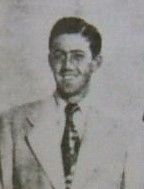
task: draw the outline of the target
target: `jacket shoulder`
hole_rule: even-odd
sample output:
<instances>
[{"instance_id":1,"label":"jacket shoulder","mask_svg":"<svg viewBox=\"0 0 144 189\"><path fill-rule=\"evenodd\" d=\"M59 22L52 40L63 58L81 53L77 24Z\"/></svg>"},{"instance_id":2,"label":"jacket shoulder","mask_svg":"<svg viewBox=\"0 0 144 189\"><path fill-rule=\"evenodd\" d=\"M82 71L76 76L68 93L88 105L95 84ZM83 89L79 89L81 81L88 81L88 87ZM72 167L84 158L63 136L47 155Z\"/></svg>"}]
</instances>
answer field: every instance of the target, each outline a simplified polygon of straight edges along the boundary
<instances>
[{"instance_id":1,"label":"jacket shoulder","mask_svg":"<svg viewBox=\"0 0 144 189\"><path fill-rule=\"evenodd\" d=\"M0 116L0 120L7 120L11 121L17 117L24 117L29 111L38 107L39 105L40 107L41 101L39 100L37 101L32 102L17 106L13 107L6 111L1 113Z\"/></svg>"},{"instance_id":2,"label":"jacket shoulder","mask_svg":"<svg viewBox=\"0 0 144 189\"><path fill-rule=\"evenodd\" d=\"M46 101L51 103L52 102L52 98L50 96L49 98L35 101L21 105L15 107L10 109L9 110L4 112L0 114L0 129L1 133L3 132L4 128L12 128L12 130L25 130L27 126L27 117L28 117L33 114L36 115L36 112L39 112L42 107L43 107L46 102Z\"/></svg>"}]
</instances>

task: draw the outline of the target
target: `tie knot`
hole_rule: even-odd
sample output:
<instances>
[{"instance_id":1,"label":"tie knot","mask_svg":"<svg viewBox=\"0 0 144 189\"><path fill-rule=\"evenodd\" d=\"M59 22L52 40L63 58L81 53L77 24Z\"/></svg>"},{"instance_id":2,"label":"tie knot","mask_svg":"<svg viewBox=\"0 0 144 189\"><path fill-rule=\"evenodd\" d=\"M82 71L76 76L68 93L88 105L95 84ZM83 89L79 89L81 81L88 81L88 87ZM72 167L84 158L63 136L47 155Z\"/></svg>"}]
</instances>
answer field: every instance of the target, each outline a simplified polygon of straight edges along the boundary
<instances>
[{"instance_id":1,"label":"tie knot","mask_svg":"<svg viewBox=\"0 0 144 189\"><path fill-rule=\"evenodd\" d=\"M66 115L71 114L71 115L77 111L81 109L80 108L77 103L68 103L65 108L65 111Z\"/></svg>"}]
</instances>

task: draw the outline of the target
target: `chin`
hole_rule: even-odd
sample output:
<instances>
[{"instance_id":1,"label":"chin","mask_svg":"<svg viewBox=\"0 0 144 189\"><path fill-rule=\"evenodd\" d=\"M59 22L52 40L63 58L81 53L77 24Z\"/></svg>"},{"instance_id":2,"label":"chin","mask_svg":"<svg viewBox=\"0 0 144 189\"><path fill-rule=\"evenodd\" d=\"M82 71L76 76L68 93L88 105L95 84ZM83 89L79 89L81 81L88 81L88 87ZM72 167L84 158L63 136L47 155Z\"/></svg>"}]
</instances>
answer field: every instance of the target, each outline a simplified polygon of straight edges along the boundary
<instances>
[{"instance_id":1,"label":"chin","mask_svg":"<svg viewBox=\"0 0 144 189\"><path fill-rule=\"evenodd\" d=\"M58 88L59 94L60 94L62 98L67 99L71 97L73 97L79 95L80 95L83 90L83 86L79 86L78 88L78 86L74 88L70 87L60 87Z\"/></svg>"},{"instance_id":2,"label":"chin","mask_svg":"<svg viewBox=\"0 0 144 189\"><path fill-rule=\"evenodd\" d=\"M61 96L66 97L71 97L77 95L78 95L86 88L88 84L88 80L81 80L83 81L72 82L74 83L62 82L64 83L60 82L57 86L57 88L59 92L61 95Z\"/></svg>"},{"instance_id":3,"label":"chin","mask_svg":"<svg viewBox=\"0 0 144 189\"><path fill-rule=\"evenodd\" d=\"M69 97L77 94L78 92L79 94L79 88L77 89L78 88L74 88L71 86L59 86L58 89L59 93L63 96Z\"/></svg>"},{"instance_id":4,"label":"chin","mask_svg":"<svg viewBox=\"0 0 144 189\"><path fill-rule=\"evenodd\" d=\"M78 91L78 90L70 88L66 88L64 89L65 88L61 89L61 91L63 94L70 95L70 96L77 93Z\"/></svg>"}]
</instances>

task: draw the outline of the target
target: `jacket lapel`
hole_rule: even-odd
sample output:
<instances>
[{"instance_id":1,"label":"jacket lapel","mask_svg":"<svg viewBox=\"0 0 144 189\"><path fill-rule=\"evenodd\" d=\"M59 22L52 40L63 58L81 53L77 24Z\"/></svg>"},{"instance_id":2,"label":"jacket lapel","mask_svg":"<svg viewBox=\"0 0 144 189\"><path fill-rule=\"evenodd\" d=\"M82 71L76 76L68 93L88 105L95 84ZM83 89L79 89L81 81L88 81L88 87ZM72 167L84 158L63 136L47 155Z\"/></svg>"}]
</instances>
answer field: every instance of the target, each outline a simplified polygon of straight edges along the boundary
<instances>
[{"instance_id":1,"label":"jacket lapel","mask_svg":"<svg viewBox=\"0 0 144 189\"><path fill-rule=\"evenodd\" d=\"M83 123L85 124L85 129L86 127L85 133L83 137L81 146L79 154L78 161L76 166L76 170L73 183L72 185L72 189L79 189L84 188L86 184L88 179L91 175L94 168L93 164L94 160L92 158L92 148L91 150L92 144L88 141L92 141L88 139L92 138L91 137L90 134L92 131L92 120L89 113L88 115L87 113L87 117L86 119ZM92 112L91 113L92 115Z\"/></svg>"},{"instance_id":2,"label":"jacket lapel","mask_svg":"<svg viewBox=\"0 0 144 189\"><path fill-rule=\"evenodd\" d=\"M30 132L27 137L33 151L37 159L41 165L49 180L55 188L61 189L65 188L64 181L63 165L62 162L60 145L64 127L64 126L60 124L65 122L60 118L64 117L58 110L55 103L52 100L51 102L43 102L43 105L30 113L27 117L27 119L32 128ZM84 123L86 127L86 131L84 136L80 150L73 183L72 185L72 189L78 189L83 188L87 185L87 181L91 178L95 171L99 169L99 162L101 162L101 155L100 146L104 146L107 142L107 137L109 132L112 128L112 125L108 124L107 121L103 121L103 116L93 108L91 106L88 114ZM95 149L98 149L96 154L93 149L93 145Z\"/></svg>"},{"instance_id":3,"label":"jacket lapel","mask_svg":"<svg viewBox=\"0 0 144 189\"><path fill-rule=\"evenodd\" d=\"M45 102L35 110L34 110L27 116L27 120L32 127L33 127L27 137L28 140L34 155L38 162L42 167L46 175L54 188L64 189L64 180L62 163L61 156L60 145L60 141L61 137L58 125L58 112L56 112L56 108L54 104L55 103L49 102L51 103Z\"/></svg>"},{"instance_id":4,"label":"jacket lapel","mask_svg":"<svg viewBox=\"0 0 144 189\"><path fill-rule=\"evenodd\" d=\"M76 171L73 184L72 187L72 189L80 189L85 188L88 183L88 181L94 177L95 179L97 176L97 170L99 170L99 166L101 166L103 165L100 165L101 159L101 146L104 146L107 141L107 136L112 127L110 124L108 127L107 123L102 121L100 116L98 112L92 108L90 108L91 110L87 115L87 120L85 121L86 127L86 132L84 137L83 140L79 155L78 160L76 167ZM95 150L96 148L97 150L97 151Z\"/></svg>"}]
</instances>

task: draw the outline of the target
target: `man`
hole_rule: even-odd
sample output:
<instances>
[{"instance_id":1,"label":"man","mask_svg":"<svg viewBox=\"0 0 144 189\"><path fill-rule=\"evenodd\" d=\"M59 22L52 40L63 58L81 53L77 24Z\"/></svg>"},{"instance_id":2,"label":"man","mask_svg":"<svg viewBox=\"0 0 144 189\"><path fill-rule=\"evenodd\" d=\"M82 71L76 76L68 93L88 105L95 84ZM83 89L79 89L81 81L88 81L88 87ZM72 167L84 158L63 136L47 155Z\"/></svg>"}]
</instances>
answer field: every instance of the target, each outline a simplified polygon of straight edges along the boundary
<instances>
[{"instance_id":1,"label":"man","mask_svg":"<svg viewBox=\"0 0 144 189\"><path fill-rule=\"evenodd\" d=\"M131 128L131 135L124 123L117 121L115 117L109 117L98 110L95 103L93 95L91 94L90 85L93 74L101 64L102 59L100 54L101 48L101 36L97 29L80 18L72 17L60 19L54 26L51 32L49 43L49 47L50 51L49 58L50 65L53 72L56 83L56 91L50 98L22 106L1 115L0 150L0 180L2 189L95 189L144 189L143 181L139 175L138 165L136 160L137 157L132 155L134 150L128 146L134 134Z\"/></svg>"}]
</instances>

